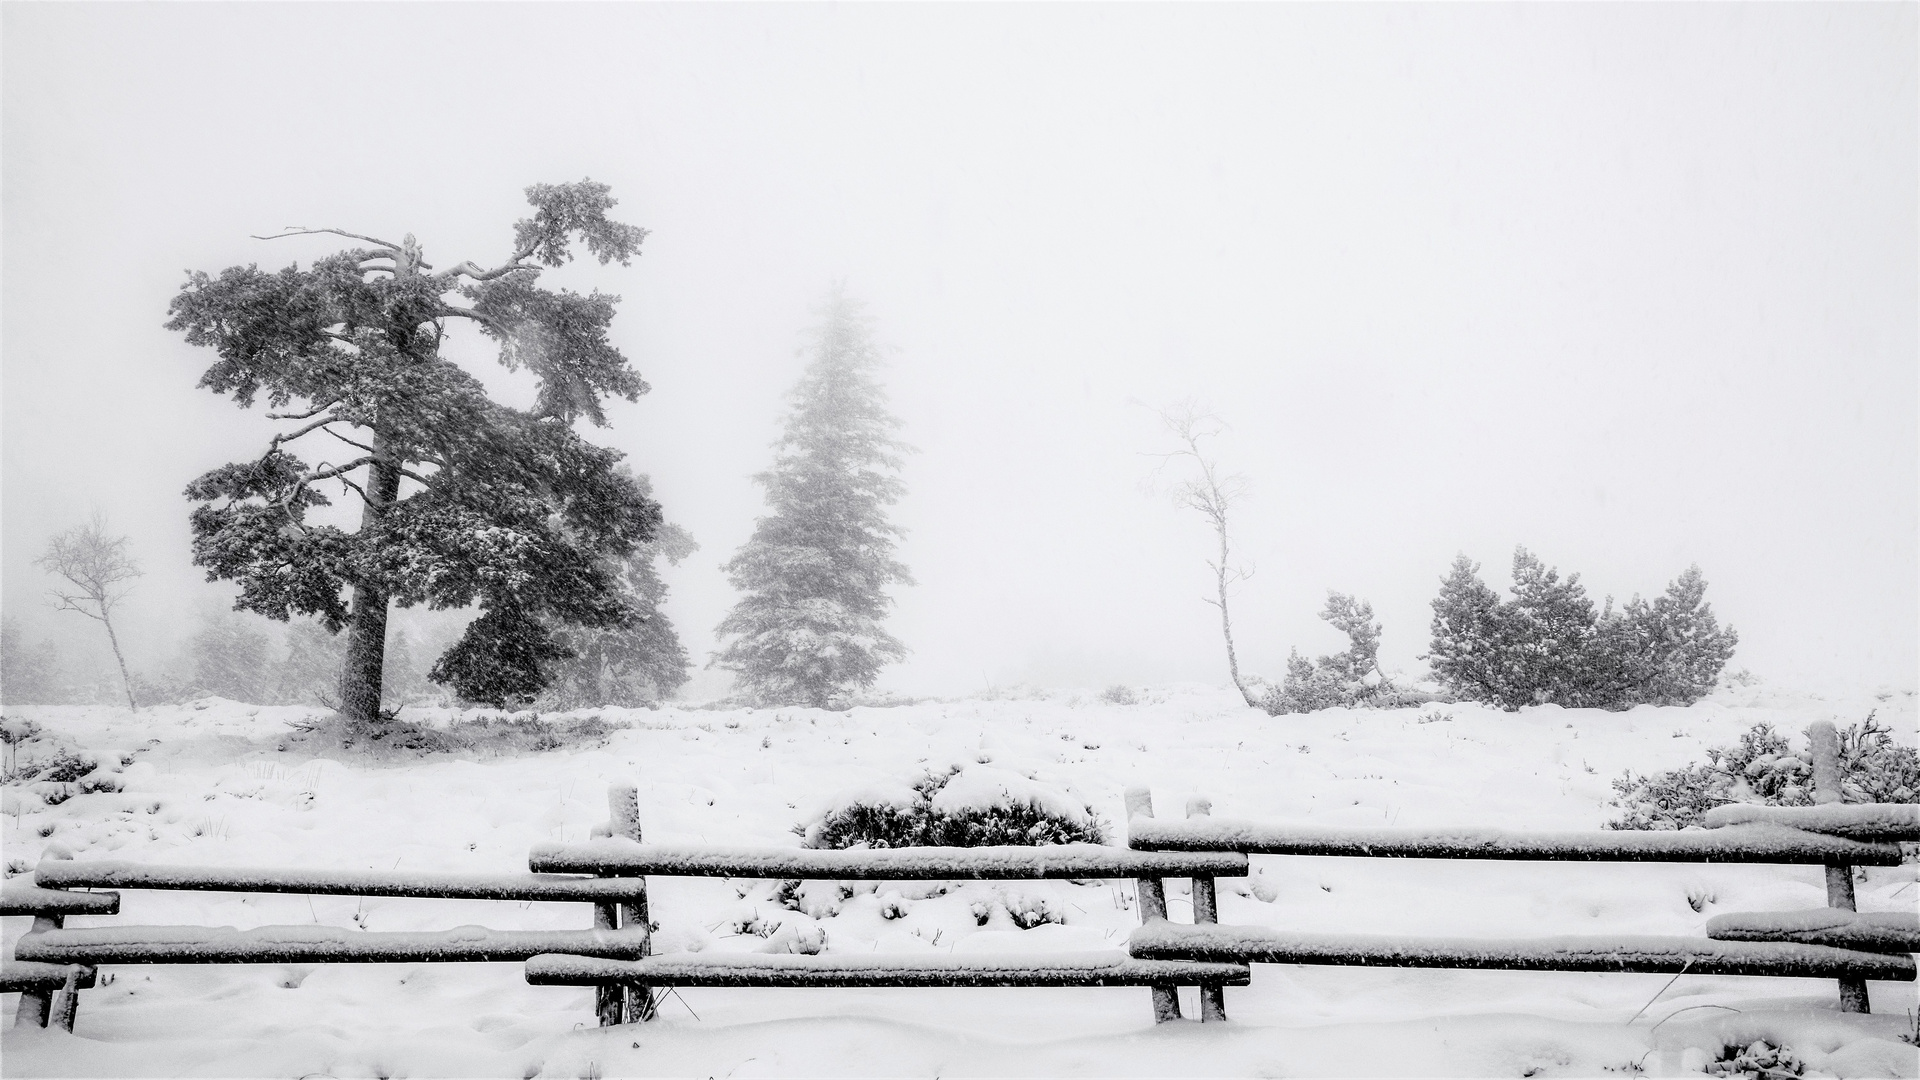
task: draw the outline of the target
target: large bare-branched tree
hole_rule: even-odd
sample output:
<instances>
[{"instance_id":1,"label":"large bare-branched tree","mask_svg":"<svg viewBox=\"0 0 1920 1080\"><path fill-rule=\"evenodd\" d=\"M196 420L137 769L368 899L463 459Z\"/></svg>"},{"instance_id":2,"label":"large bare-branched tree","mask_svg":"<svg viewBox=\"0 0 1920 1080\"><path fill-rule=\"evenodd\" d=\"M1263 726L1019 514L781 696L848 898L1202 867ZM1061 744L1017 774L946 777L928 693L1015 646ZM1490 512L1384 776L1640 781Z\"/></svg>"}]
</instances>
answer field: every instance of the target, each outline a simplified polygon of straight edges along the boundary
<instances>
[{"instance_id":1,"label":"large bare-branched tree","mask_svg":"<svg viewBox=\"0 0 1920 1080\"><path fill-rule=\"evenodd\" d=\"M1229 531L1229 517L1232 507L1246 496L1248 484L1244 475L1224 473L1204 444L1227 428L1217 415L1192 400L1182 400L1160 411L1159 417L1178 448L1160 455L1165 466L1181 462L1191 475L1174 483L1170 492L1176 506L1200 513L1217 534L1217 557L1206 560L1215 580L1215 596L1201 598L1219 610L1230 676L1247 705L1258 707L1259 699L1241 675L1237 660L1229 608L1230 587L1252 576L1252 567L1232 560Z\"/></svg>"},{"instance_id":2,"label":"large bare-branched tree","mask_svg":"<svg viewBox=\"0 0 1920 1080\"><path fill-rule=\"evenodd\" d=\"M85 523L52 537L45 552L35 560L36 564L65 582L51 590L57 609L75 611L101 623L109 639L121 676L130 710L138 706L112 618L115 608L131 588L131 582L144 573L128 553L129 537L111 535L103 515L95 514Z\"/></svg>"},{"instance_id":3,"label":"large bare-branched tree","mask_svg":"<svg viewBox=\"0 0 1920 1080\"><path fill-rule=\"evenodd\" d=\"M329 234L358 242L311 265L266 272L250 265L191 275L172 305L168 327L219 353L199 384L248 408L262 394L283 429L257 459L217 467L190 485L195 563L241 587L236 606L282 620L305 613L348 635L340 709L353 722L377 721L389 606L480 607L481 613L430 673L468 699L496 704L529 700L547 682L549 666L571 654L556 633L569 626L624 627L640 616L615 585L622 559L653 535L661 514L614 451L588 442L572 429L577 419L604 426L603 398L633 399L649 389L607 337L618 296L541 288L542 270L568 263L576 240L603 264L637 255L646 230L612 221L608 186L586 181L526 189L535 214L516 223L507 256L489 269L467 261L436 270L411 234L396 242L330 228L294 228L274 236ZM495 342L503 366L530 371L538 384L535 405L525 411L491 401L478 379L441 353L450 333L464 323ZM337 483L360 507L358 531L309 521L309 510L328 504L324 482ZM288 449L298 442L312 461Z\"/></svg>"}]
</instances>

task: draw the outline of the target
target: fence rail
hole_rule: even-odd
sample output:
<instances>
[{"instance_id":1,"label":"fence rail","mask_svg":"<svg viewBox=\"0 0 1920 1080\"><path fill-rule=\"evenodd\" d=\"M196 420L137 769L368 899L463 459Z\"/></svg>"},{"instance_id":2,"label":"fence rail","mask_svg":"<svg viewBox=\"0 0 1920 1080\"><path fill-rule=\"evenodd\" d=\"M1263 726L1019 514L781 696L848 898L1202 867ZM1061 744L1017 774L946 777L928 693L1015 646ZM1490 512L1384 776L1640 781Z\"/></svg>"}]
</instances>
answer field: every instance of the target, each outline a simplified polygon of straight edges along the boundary
<instances>
[{"instance_id":1,"label":"fence rail","mask_svg":"<svg viewBox=\"0 0 1920 1080\"><path fill-rule=\"evenodd\" d=\"M500 931L473 926L447 931L380 932L312 926L271 926L245 930L191 926L144 926L52 930L25 936L16 943L16 958L51 963L109 964L353 963L491 962L522 961L534 955L560 952L616 959L637 959L644 954L645 938L615 930Z\"/></svg>"},{"instance_id":2,"label":"fence rail","mask_svg":"<svg viewBox=\"0 0 1920 1080\"><path fill-rule=\"evenodd\" d=\"M530 874L482 874L435 872L242 867L202 867L103 861L44 861L35 874L42 892L76 888L110 888L426 898L617 903L644 896L644 884L620 879Z\"/></svg>"},{"instance_id":3,"label":"fence rail","mask_svg":"<svg viewBox=\"0 0 1920 1080\"><path fill-rule=\"evenodd\" d=\"M1903 853L1896 844L1863 842L1771 824L1743 824L1708 830L1665 831L1517 832L1491 828L1420 829L1369 827L1345 828L1264 823L1226 818L1201 817L1178 821L1135 818L1129 825L1129 843L1135 850L1364 857L1592 862L1648 862L1900 865Z\"/></svg>"},{"instance_id":4,"label":"fence rail","mask_svg":"<svg viewBox=\"0 0 1920 1080\"><path fill-rule=\"evenodd\" d=\"M1133 932L1128 951L1141 958L1288 964L1589 972L1637 972L1914 981L1916 968L1911 957L1865 953L1818 945L1644 936L1567 936L1524 939L1433 938L1340 934L1308 934L1254 926L1185 925L1160 922Z\"/></svg>"},{"instance_id":5,"label":"fence rail","mask_svg":"<svg viewBox=\"0 0 1920 1080\"><path fill-rule=\"evenodd\" d=\"M538 985L579 985L631 979L653 986L698 987L1059 987L1138 986L1201 982L1242 987L1250 982L1250 969L1240 964L1140 960L1116 949L1074 957L994 956L927 957L755 955L667 956L635 961L594 960L575 956L538 956L526 963L526 981Z\"/></svg>"},{"instance_id":6,"label":"fence rail","mask_svg":"<svg viewBox=\"0 0 1920 1080\"><path fill-rule=\"evenodd\" d=\"M540 845L531 850L530 867L537 871L680 877L722 877L815 880L944 880L1094 879L1244 876L1249 866L1245 855L1237 852L1168 852L1140 851L1089 844L1047 846L941 847L839 850L636 844L618 840L604 840L582 845Z\"/></svg>"}]
</instances>

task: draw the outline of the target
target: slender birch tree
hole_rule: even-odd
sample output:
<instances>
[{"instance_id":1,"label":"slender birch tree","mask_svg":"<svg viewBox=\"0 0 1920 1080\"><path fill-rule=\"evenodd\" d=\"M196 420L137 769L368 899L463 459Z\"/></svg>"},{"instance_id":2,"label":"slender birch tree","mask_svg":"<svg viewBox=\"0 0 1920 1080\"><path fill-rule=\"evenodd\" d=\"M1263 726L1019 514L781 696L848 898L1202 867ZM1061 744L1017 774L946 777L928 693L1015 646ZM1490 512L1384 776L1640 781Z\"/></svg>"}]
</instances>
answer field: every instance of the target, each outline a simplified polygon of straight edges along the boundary
<instances>
[{"instance_id":1,"label":"slender birch tree","mask_svg":"<svg viewBox=\"0 0 1920 1080\"><path fill-rule=\"evenodd\" d=\"M104 516L95 513L88 522L52 537L45 552L34 563L66 582L50 590L57 609L74 611L100 622L107 635L121 675L129 709L137 709L134 691L112 618L115 608L131 588L131 582L144 573L127 553L130 537L110 535Z\"/></svg>"},{"instance_id":2,"label":"slender birch tree","mask_svg":"<svg viewBox=\"0 0 1920 1080\"><path fill-rule=\"evenodd\" d=\"M1246 495L1247 481L1243 475L1225 473L1203 444L1227 428L1218 416L1189 399L1160 410L1160 419L1177 444L1176 450L1160 455L1164 462L1189 461L1194 476L1175 483L1170 493L1176 506L1201 513L1217 535L1217 556L1206 561L1215 583L1215 595L1201 598L1219 611L1231 681L1247 705L1257 707L1261 702L1241 675L1237 660L1229 608L1230 587L1252 576L1252 568L1232 561L1228 518L1234 505Z\"/></svg>"}]
</instances>

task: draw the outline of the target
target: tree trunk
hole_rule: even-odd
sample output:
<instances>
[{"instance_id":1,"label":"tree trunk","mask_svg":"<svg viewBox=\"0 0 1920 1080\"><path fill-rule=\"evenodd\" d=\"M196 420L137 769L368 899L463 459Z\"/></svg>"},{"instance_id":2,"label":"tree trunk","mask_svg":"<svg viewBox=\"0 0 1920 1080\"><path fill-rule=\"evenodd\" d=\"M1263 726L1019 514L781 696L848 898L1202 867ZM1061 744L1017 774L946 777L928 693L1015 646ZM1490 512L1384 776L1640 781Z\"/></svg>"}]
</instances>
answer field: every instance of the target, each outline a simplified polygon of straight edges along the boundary
<instances>
[{"instance_id":1,"label":"tree trunk","mask_svg":"<svg viewBox=\"0 0 1920 1080\"><path fill-rule=\"evenodd\" d=\"M128 671L119 645L106 610L106 605L102 603L101 620L109 636L110 641L121 675L130 710L136 710L137 706Z\"/></svg>"},{"instance_id":2,"label":"tree trunk","mask_svg":"<svg viewBox=\"0 0 1920 1080\"><path fill-rule=\"evenodd\" d=\"M387 590L377 584L363 581L355 584L348 629L348 642L340 683L341 711L351 724L372 724L379 721L389 601ZM381 459L370 465L361 531L363 535L376 528L398 493L400 474L397 467ZM372 446L378 455L384 440L376 435Z\"/></svg>"},{"instance_id":3,"label":"tree trunk","mask_svg":"<svg viewBox=\"0 0 1920 1080\"><path fill-rule=\"evenodd\" d=\"M1227 656L1232 682L1249 707L1259 707L1260 703L1247 688L1240 675L1231 629L1228 607L1228 568L1229 547L1225 517L1223 512L1216 522L1220 543L1220 559L1215 568L1218 592L1217 605L1220 609Z\"/></svg>"}]
</instances>

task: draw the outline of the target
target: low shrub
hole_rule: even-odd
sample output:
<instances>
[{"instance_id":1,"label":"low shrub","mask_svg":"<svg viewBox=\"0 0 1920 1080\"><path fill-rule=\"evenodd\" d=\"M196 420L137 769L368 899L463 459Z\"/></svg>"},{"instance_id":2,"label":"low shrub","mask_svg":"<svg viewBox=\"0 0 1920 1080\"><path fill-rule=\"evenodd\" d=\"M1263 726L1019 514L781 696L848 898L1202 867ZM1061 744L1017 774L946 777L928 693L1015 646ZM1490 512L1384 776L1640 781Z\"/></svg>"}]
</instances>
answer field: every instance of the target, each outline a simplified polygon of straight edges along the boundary
<instances>
[{"instance_id":1,"label":"low shrub","mask_svg":"<svg viewBox=\"0 0 1920 1080\"><path fill-rule=\"evenodd\" d=\"M51 756L19 762L5 770L0 781L8 784L29 783L69 784L80 780L98 767L98 762L67 747L58 747Z\"/></svg>"},{"instance_id":2,"label":"low shrub","mask_svg":"<svg viewBox=\"0 0 1920 1080\"><path fill-rule=\"evenodd\" d=\"M1098 695L1099 700L1109 704L1118 705L1133 705L1138 703L1139 699L1136 693L1129 687L1123 684L1113 684L1100 691Z\"/></svg>"},{"instance_id":3,"label":"low shrub","mask_svg":"<svg viewBox=\"0 0 1920 1080\"><path fill-rule=\"evenodd\" d=\"M1374 619L1370 603L1331 590L1320 617L1349 636L1349 647L1345 652L1308 660L1293 649L1282 685L1268 687L1261 699L1261 707L1271 715L1303 713L1338 707L1368 707L1391 708L1414 706L1432 700L1431 695L1394 686L1380 669L1377 657L1382 628Z\"/></svg>"},{"instance_id":4,"label":"low shrub","mask_svg":"<svg viewBox=\"0 0 1920 1080\"><path fill-rule=\"evenodd\" d=\"M1039 845L1106 842L1106 828L1090 806L1077 805L1013 773L976 766L926 774L905 789L858 795L838 801L811 823L795 827L809 848L947 846Z\"/></svg>"},{"instance_id":5,"label":"low shrub","mask_svg":"<svg viewBox=\"0 0 1920 1080\"><path fill-rule=\"evenodd\" d=\"M1616 795L1610 804L1623 812L1605 827L1627 830L1670 830L1698 824L1700 817L1715 806L1738 802L1785 806L1813 805L1811 749L1796 751L1769 723L1761 722L1741 735L1735 746L1708 749L1708 761L1652 776L1636 775L1630 769L1612 783ZM1864 721L1839 731L1842 797L1847 802L1912 802L1920 792L1920 754L1891 740L1891 732L1870 713Z\"/></svg>"},{"instance_id":6,"label":"low shrub","mask_svg":"<svg viewBox=\"0 0 1920 1080\"><path fill-rule=\"evenodd\" d=\"M1725 1045L1715 1061L1708 1063L1705 1071L1708 1076L1738 1077L1756 1080L1776 1080L1804 1075L1807 1065L1798 1055L1786 1047L1776 1046L1765 1040L1757 1040L1748 1046Z\"/></svg>"},{"instance_id":7,"label":"low shrub","mask_svg":"<svg viewBox=\"0 0 1920 1080\"><path fill-rule=\"evenodd\" d=\"M610 736L625 726L596 716L483 716L438 728L403 719L390 712L383 712L379 721L357 723L338 713L295 727L294 733L282 742L281 748L352 750L375 757L397 756L414 757L436 754L471 754L481 756L500 756L556 750L604 747Z\"/></svg>"}]
</instances>

